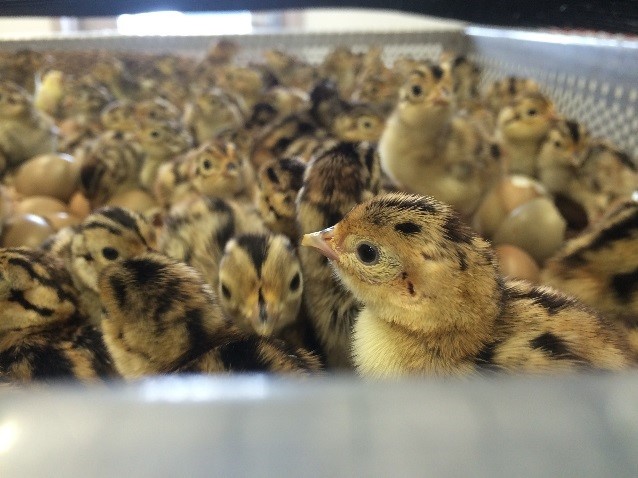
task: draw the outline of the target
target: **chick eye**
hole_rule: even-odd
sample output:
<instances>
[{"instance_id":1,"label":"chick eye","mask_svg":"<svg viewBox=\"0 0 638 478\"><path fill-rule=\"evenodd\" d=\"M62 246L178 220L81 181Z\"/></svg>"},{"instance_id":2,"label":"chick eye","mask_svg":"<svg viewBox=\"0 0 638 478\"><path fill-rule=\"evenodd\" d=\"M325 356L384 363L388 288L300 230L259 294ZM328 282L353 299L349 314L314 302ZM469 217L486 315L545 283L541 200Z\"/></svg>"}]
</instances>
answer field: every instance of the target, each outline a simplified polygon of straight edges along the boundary
<instances>
[{"instance_id":1,"label":"chick eye","mask_svg":"<svg viewBox=\"0 0 638 478\"><path fill-rule=\"evenodd\" d=\"M370 129L372 127L372 123L369 121L365 121L362 123L362 127L365 129Z\"/></svg>"},{"instance_id":2,"label":"chick eye","mask_svg":"<svg viewBox=\"0 0 638 478\"><path fill-rule=\"evenodd\" d=\"M537 115L538 111L534 108L530 108L527 112L528 116L533 116Z\"/></svg>"},{"instance_id":3,"label":"chick eye","mask_svg":"<svg viewBox=\"0 0 638 478\"><path fill-rule=\"evenodd\" d=\"M372 265L378 262L379 256L378 249L374 246L365 242L358 245L356 249L356 254L359 259L362 262L367 265Z\"/></svg>"},{"instance_id":4,"label":"chick eye","mask_svg":"<svg viewBox=\"0 0 638 478\"><path fill-rule=\"evenodd\" d=\"M294 277L292 279L290 283L289 287L291 291L295 291L299 288L300 284L300 277L299 273L296 273Z\"/></svg>"},{"instance_id":5,"label":"chick eye","mask_svg":"<svg viewBox=\"0 0 638 478\"><path fill-rule=\"evenodd\" d=\"M115 249L111 247L106 247L102 249L102 254L104 258L110 261L112 261L118 258L119 256L119 252Z\"/></svg>"},{"instance_id":6,"label":"chick eye","mask_svg":"<svg viewBox=\"0 0 638 478\"><path fill-rule=\"evenodd\" d=\"M221 290L223 295L226 299L230 299L231 297L231 293L227 286L226 285L222 283L221 286Z\"/></svg>"},{"instance_id":7,"label":"chick eye","mask_svg":"<svg viewBox=\"0 0 638 478\"><path fill-rule=\"evenodd\" d=\"M159 131L155 130L153 130L150 134L151 137L154 138L158 138L160 135Z\"/></svg>"},{"instance_id":8,"label":"chick eye","mask_svg":"<svg viewBox=\"0 0 638 478\"><path fill-rule=\"evenodd\" d=\"M211 160L207 159L205 160L204 160L202 164L204 168L205 169L207 170L211 168L212 166Z\"/></svg>"},{"instance_id":9,"label":"chick eye","mask_svg":"<svg viewBox=\"0 0 638 478\"><path fill-rule=\"evenodd\" d=\"M558 141L555 141L554 144L556 148L558 148L562 147L562 142Z\"/></svg>"},{"instance_id":10,"label":"chick eye","mask_svg":"<svg viewBox=\"0 0 638 478\"><path fill-rule=\"evenodd\" d=\"M420 85L414 85L411 87L411 91L414 96L417 97L421 95L423 91Z\"/></svg>"},{"instance_id":11,"label":"chick eye","mask_svg":"<svg viewBox=\"0 0 638 478\"><path fill-rule=\"evenodd\" d=\"M227 170L230 171L232 171L236 169L237 167L235 163L229 163L227 166Z\"/></svg>"}]
</instances>

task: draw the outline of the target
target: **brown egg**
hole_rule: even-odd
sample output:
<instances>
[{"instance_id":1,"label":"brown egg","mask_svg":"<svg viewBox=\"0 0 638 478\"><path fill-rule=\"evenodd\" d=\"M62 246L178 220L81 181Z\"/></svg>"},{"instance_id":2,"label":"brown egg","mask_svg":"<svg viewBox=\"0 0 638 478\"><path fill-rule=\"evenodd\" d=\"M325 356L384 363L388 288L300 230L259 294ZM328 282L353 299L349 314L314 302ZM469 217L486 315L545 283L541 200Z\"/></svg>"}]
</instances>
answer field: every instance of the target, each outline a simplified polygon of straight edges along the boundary
<instances>
[{"instance_id":1,"label":"brown egg","mask_svg":"<svg viewBox=\"0 0 638 478\"><path fill-rule=\"evenodd\" d=\"M39 247L49 236L55 232L45 219L39 216L31 214L19 214L11 217L5 224L1 242L3 247L16 247L23 246L35 248Z\"/></svg>"},{"instance_id":2,"label":"brown egg","mask_svg":"<svg viewBox=\"0 0 638 478\"><path fill-rule=\"evenodd\" d=\"M91 207L89 202L82 192L78 191L71 196L68 205L68 209L70 213L82 219L89 215L91 211Z\"/></svg>"},{"instance_id":3,"label":"brown egg","mask_svg":"<svg viewBox=\"0 0 638 478\"><path fill-rule=\"evenodd\" d=\"M518 247L507 244L503 244L495 247L496 256L498 261L500 270L503 276L510 278L527 280L531 282L538 282L540 273L540 269L538 265L530 255Z\"/></svg>"},{"instance_id":4,"label":"brown egg","mask_svg":"<svg viewBox=\"0 0 638 478\"><path fill-rule=\"evenodd\" d=\"M34 214L44 216L50 213L63 212L69 212L66 204L58 199L48 196L30 196L32 197L27 197L18 202L15 208L16 214Z\"/></svg>"},{"instance_id":5,"label":"brown egg","mask_svg":"<svg viewBox=\"0 0 638 478\"><path fill-rule=\"evenodd\" d=\"M499 181L486 195L474 216L472 224L476 231L485 237L492 238L503 220L516 208L534 198L547 195L546 191L540 183L529 177L521 175L510 175Z\"/></svg>"},{"instance_id":6,"label":"brown egg","mask_svg":"<svg viewBox=\"0 0 638 478\"><path fill-rule=\"evenodd\" d=\"M37 156L27 161L19 168L15 178L15 187L18 192L26 196L41 195L54 197L66 203L79 186L79 166L72 156L62 153L50 153Z\"/></svg>"},{"instance_id":7,"label":"brown egg","mask_svg":"<svg viewBox=\"0 0 638 478\"><path fill-rule=\"evenodd\" d=\"M514 210L501 224L495 234L493 240L495 245L510 244L521 248L532 256L541 266L544 261L556 252L561 246L565 240L566 222L550 198L540 197L525 203Z\"/></svg>"},{"instance_id":8,"label":"brown egg","mask_svg":"<svg viewBox=\"0 0 638 478\"><path fill-rule=\"evenodd\" d=\"M53 212L55 213L46 214L44 218L51 226L56 231L68 226L74 226L79 224L83 221L76 216L65 212Z\"/></svg>"},{"instance_id":9,"label":"brown egg","mask_svg":"<svg viewBox=\"0 0 638 478\"><path fill-rule=\"evenodd\" d=\"M123 207L133 210L140 213L143 213L158 206L158 204L152 196L146 192L140 189L133 189L113 196L107 203L109 205Z\"/></svg>"}]
</instances>

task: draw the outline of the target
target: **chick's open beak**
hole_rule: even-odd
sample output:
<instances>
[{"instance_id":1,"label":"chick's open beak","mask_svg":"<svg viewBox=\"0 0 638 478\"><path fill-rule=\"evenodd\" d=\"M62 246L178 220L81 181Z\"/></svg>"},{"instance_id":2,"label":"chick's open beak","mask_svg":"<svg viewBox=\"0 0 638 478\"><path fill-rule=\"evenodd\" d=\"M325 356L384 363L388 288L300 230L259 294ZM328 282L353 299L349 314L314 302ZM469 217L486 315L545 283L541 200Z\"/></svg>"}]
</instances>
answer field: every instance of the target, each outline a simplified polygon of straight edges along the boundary
<instances>
[{"instance_id":1,"label":"chick's open beak","mask_svg":"<svg viewBox=\"0 0 638 478\"><path fill-rule=\"evenodd\" d=\"M319 250L319 252L331 260L338 261L338 256L332 246L332 241L334 237L334 228L330 227L321 231L304 235L301 242L301 245L306 246L313 247Z\"/></svg>"}]
</instances>

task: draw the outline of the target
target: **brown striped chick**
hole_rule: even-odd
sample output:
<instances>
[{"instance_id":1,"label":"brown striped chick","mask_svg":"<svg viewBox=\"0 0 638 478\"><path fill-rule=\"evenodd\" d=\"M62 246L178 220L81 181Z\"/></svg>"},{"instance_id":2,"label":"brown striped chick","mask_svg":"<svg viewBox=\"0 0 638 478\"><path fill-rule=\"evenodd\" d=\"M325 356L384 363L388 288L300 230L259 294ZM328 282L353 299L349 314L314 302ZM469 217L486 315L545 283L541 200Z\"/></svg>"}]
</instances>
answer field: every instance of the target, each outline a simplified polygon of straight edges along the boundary
<instances>
[{"instance_id":1,"label":"brown striped chick","mask_svg":"<svg viewBox=\"0 0 638 478\"><path fill-rule=\"evenodd\" d=\"M257 170L266 162L276 158L292 155L290 149L292 145L299 146L301 142L324 140L327 136L327 132L320 127L309 114L302 113L290 115L272 124L259 133L252 146L250 157L253 167Z\"/></svg>"},{"instance_id":2,"label":"brown striped chick","mask_svg":"<svg viewBox=\"0 0 638 478\"><path fill-rule=\"evenodd\" d=\"M225 129L240 127L244 122L244 106L241 99L219 88L214 87L195 94L193 100L187 104L184 114L184 123L191 132L197 144L201 144L214 138Z\"/></svg>"},{"instance_id":3,"label":"brown striped chick","mask_svg":"<svg viewBox=\"0 0 638 478\"><path fill-rule=\"evenodd\" d=\"M109 206L98 209L86 217L79 226L63 229L44 244L43 248L64 260L65 266L70 273L79 295L81 309L87 314L92 323L99 324L101 308L97 295L97 282L99 274L111 263L139 255L156 247L156 233L151 224L140 214L124 208Z\"/></svg>"},{"instance_id":4,"label":"brown striped chick","mask_svg":"<svg viewBox=\"0 0 638 478\"><path fill-rule=\"evenodd\" d=\"M76 158L81 163L80 176L81 188L93 209L103 206L114 196L137 187L139 174L143 157L140 150L130 136L117 131L106 131L92 141L84 143L76 152Z\"/></svg>"},{"instance_id":5,"label":"brown striped chick","mask_svg":"<svg viewBox=\"0 0 638 478\"><path fill-rule=\"evenodd\" d=\"M156 253L152 253L115 264L106 270L100 277L100 298L104 305L102 324L104 339L118 371L127 379L134 379L150 375L176 373L220 373L259 372L283 374L304 375L321 370L316 356L302 349L292 347L283 342L247 333L229 323L224 317L217 298L212 289L193 268Z\"/></svg>"},{"instance_id":6,"label":"brown striped chick","mask_svg":"<svg viewBox=\"0 0 638 478\"><path fill-rule=\"evenodd\" d=\"M208 196L248 201L252 201L254 183L253 172L248 162L237 150L234 144L220 141L207 141L199 147L189 152L181 158L161 166L158 173L154 189L156 198L164 206L168 206L192 193Z\"/></svg>"},{"instance_id":7,"label":"brown striped chick","mask_svg":"<svg viewBox=\"0 0 638 478\"><path fill-rule=\"evenodd\" d=\"M561 250L546 262L541 278L542 282L577 297L587 304L602 312L605 316L633 327L638 339L638 202L629 199L620 203L581 234L565 243ZM638 341L634 350L638 351Z\"/></svg>"},{"instance_id":8,"label":"brown striped chick","mask_svg":"<svg viewBox=\"0 0 638 478\"><path fill-rule=\"evenodd\" d=\"M574 371L586 368L618 370L629 367L630 361L625 336L593 311L574 299L549 288L534 286L526 282L504 281L500 276L491 245L467 228L450 207L431 198L413 195L390 194L377 197L354 208L335 226L304 237L304 244L315 247L328 257L340 280L364 306L354 326L352 351L358 374L368 378L394 378L404 375L465 375L487 368L511 372L541 373Z\"/></svg>"},{"instance_id":9,"label":"brown striped chick","mask_svg":"<svg viewBox=\"0 0 638 478\"><path fill-rule=\"evenodd\" d=\"M444 77L444 70L437 65L428 65L412 71L407 80L400 90L399 101L394 111L387 121L385 128L379 142L379 151L382 169L395 185L402 189L418 192L418 184L414 185L415 181L423 182L423 168L437 159L440 148L440 138L448 124L453 112L451 92L451 83L449 77Z\"/></svg>"},{"instance_id":10,"label":"brown striped chick","mask_svg":"<svg viewBox=\"0 0 638 478\"><path fill-rule=\"evenodd\" d=\"M56 151L58 130L50 119L35 108L31 97L26 91L16 84L6 81L0 81L0 176L8 169L16 166L36 155Z\"/></svg>"},{"instance_id":11,"label":"brown striped chick","mask_svg":"<svg viewBox=\"0 0 638 478\"><path fill-rule=\"evenodd\" d=\"M301 266L293 245L286 236L268 234L241 234L227 242L219 267L219 282L218 295L224 314L236 325L245 331L267 337L275 337L297 346L306 346L306 338L311 327L301 312L303 284Z\"/></svg>"},{"instance_id":12,"label":"brown striped chick","mask_svg":"<svg viewBox=\"0 0 638 478\"><path fill-rule=\"evenodd\" d=\"M0 379L15 383L22 383L34 381L77 380L91 382L115 375L111 360L103 342L99 329L86 323L85 319L78 311L78 300L71 278L59 259L45 252L26 248L0 248L0 350Z\"/></svg>"},{"instance_id":13,"label":"brown striped chick","mask_svg":"<svg viewBox=\"0 0 638 478\"><path fill-rule=\"evenodd\" d=\"M139 175L139 184L145 189L152 191L157 175L158 170L162 164L168 162L192 147L192 136L179 124L168 122L153 122L142 124L139 129L135 132L135 139L139 145L143 155L143 160Z\"/></svg>"},{"instance_id":14,"label":"brown striped chick","mask_svg":"<svg viewBox=\"0 0 638 478\"><path fill-rule=\"evenodd\" d=\"M306 92L300 89L290 87L274 86L264 93L253 107L250 116L245 123L245 127L251 130L258 130L273 122L281 119L292 114L300 113L306 110L310 107L310 97Z\"/></svg>"},{"instance_id":15,"label":"brown striped chick","mask_svg":"<svg viewBox=\"0 0 638 478\"><path fill-rule=\"evenodd\" d=\"M638 187L638 169L634 161L627 154L605 141L592 141L584 151L576 179L572 181L567 189L567 196L574 201L582 206L586 212L589 222L594 222L604 214L614 202L629 197Z\"/></svg>"},{"instance_id":16,"label":"brown striped chick","mask_svg":"<svg viewBox=\"0 0 638 478\"><path fill-rule=\"evenodd\" d=\"M353 53L348 47L343 46L332 49L325 57L319 68L320 76L335 81L339 92L345 97L350 97L356 86L357 76L361 69L362 65L362 55Z\"/></svg>"},{"instance_id":17,"label":"brown striped chick","mask_svg":"<svg viewBox=\"0 0 638 478\"><path fill-rule=\"evenodd\" d=\"M130 132L136 130L137 124L135 117L135 108L134 103L126 100L117 100L111 102L104 107L100 114L100 122L104 130L123 132Z\"/></svg>"},{"instance_id":18,"label":"brown striped chick","mask_svg":"<svg viewBox=\"0 0 638 478\"><path fill-rule=\"evenodd\" d=\"M313 232L335 224L353 207L376 194L379 190L380 170L377 153L374 147L367 143L333 143L311 160L305 172L303 185L297 197L297 217L301 234ZM326 364L331 367L346 369L352 367L350 352L352 327L361 307L351 293L342 288L325 259L316 251L303 247L299 252L304 275L304 297L309 317L326 357Z\"/></svg>"},{"instance_id":19,"label":"brown striped chick","mask_svg":"<svg viewBox=\"0 0 638 478\"><path fill-rule=\"evenodd\" d=\"M237 234L253 232L257 233L264 232L265 228L256 214L242 207L236 203L219 198L204 196L191 196L173 205L164 218L161 231L158 239L159 250L168 256L186 263L192 266L200 272L208 283L216 289L218 284L219 274L219 265L226 243Z\"/></svg>"},{"instance_id":20,"label":"brown striped chick","mask_svg":"<svg viewBox=\"0 0 638 478\"><path fill-rule=\"evenodd\" d=\"M305 163L295 158L272 159L264 164L259 171L257 180L258 186L257 205L262 218L266 226L275 233L286 235L293 243L297 243L299 236L299 231L296 216L296 206L295 202L298 192L302 185L304 172L306 167Z\"/></svg>"},{"instance_id":21,"label":"brown striped chick","mask_svg":"<svg viewBox=\"0 0 638 478\"><path fill-rule=\"evenodd\" d=\"M442 67L448 71L452 78L453 85L452 89L456 99L457 105L461 108L465 108L475 102L479 99L479 85L481 78L481 70L479 66L464 56L461 55L457 56L452 56L446 59L442 62Z\"/></svg>"},{"instance_id":22,"label":"brown striped chick","mask_svg":"<svg viewBox=\"0 0 638 478\"><path fill-rule=\"evenodd\" d=\"M555 109L551 101L540 93L532 93L517 97L512 103L501 110L498 115L495 136L502 145L507 158L507 170L513 174L522 174L535 177L537 173L538 154L547 134L558 119Z\"/></svg>"},{"instance_id":23,"label":"brown striped chick","mask_svg":"<svg viewBox=\"0 0 638 478\"><path fill-rule=\"evenodd\" d=\"M495 81L487 87L484 97L485 102L492 111L497 114L505 107L512 103L518 96L523 96L532 93L538 93L540 90L538 83L531 79L527 78L510 76L505 78Z\"/></svg>"}]
</instances>

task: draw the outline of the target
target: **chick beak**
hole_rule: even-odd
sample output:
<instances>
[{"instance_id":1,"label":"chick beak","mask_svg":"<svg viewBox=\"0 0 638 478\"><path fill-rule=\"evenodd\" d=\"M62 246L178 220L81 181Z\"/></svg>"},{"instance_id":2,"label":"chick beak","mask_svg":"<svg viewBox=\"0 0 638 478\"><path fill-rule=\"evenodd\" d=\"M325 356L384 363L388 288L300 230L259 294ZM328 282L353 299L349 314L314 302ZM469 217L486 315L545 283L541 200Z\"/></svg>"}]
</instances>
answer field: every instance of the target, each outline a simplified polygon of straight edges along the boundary
<instances>
[{"instance_id":1,"label":"chick beak","mask_svg":"<svg viewBox=\"0 0 638 478\"><path fill-rule=\"evenodd\" d=\"M332 241L334 238L334 227L330 227L328 228L314 233L306 234L302 237L301 245L315 248L319 250L319 252L331 260L338 261L338 256L332 246Z\"/></svg>"}]
</instances>

